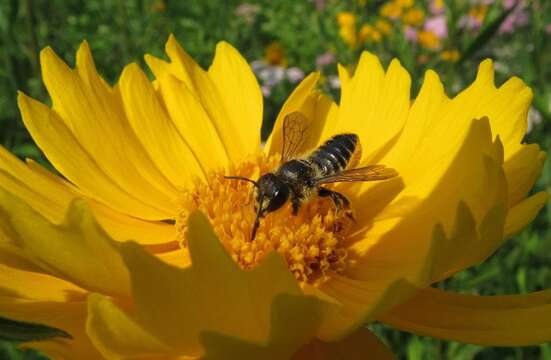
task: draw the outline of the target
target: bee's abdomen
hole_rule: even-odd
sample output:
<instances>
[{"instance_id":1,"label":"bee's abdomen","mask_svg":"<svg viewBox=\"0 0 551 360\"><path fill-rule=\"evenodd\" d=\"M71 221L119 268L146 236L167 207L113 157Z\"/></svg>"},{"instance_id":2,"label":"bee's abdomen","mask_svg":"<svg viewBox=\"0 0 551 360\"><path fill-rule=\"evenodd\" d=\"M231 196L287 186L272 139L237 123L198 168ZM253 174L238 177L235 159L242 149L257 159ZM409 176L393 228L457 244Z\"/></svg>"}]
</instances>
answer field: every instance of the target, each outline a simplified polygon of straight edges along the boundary
<instances>
[{"instance_id":1,"label":"bee's abdomen","mask_svg":"<svg viewBox=\"0 0 551 360\"><path fill-rule=\"evenodd\" d=\"M330 175L341 171L345 169L353 154L358 144L358 136L354 134L340 134L331 138L318 148L313 154L309 156L308 161L318 168L319 172L323 175Z\"/></svg>"}]
</instances>

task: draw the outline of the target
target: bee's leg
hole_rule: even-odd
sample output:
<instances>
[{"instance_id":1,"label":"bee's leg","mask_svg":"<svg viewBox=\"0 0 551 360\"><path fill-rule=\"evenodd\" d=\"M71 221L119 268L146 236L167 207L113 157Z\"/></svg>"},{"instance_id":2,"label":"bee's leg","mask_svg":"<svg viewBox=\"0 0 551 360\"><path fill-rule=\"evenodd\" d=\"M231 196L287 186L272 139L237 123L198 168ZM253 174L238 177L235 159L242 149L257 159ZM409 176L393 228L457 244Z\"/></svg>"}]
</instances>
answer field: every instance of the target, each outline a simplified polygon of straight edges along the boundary
<instances>
[{"instance_id":1,"label":"bee's leg","mask_svg":"<svg viewBox=\"0 0 551 360\"><path fill-rule=\"evenodd\" d=\"M345 209L345 215L351 219L352 221L356 222L350 210L350 203L348 199L342 194L338 192L334 191L322 187L318 187L318 196L323 197L331 197L335 205L337 214L341 209Z\"/></svg>"}]
</instances>

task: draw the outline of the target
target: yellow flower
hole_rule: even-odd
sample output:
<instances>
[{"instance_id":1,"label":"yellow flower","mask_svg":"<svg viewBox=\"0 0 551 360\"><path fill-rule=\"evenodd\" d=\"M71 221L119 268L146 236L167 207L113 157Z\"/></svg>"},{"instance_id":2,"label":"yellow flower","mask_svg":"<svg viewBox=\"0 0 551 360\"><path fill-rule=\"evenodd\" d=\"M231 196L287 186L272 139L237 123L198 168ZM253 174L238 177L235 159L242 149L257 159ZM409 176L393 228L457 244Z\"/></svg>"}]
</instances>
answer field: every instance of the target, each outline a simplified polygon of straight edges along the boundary
<instances>
[{"instance_id":1,"label":"yellow flower","mask_svg":"<svg viewBox=\"0 0 551 360\"><path fill-rule=\"evenodd\" d=\"M480 5L473 6L469 11L469 16L476 20L477 22L481 24L484 20L486 16L488 10L488 6L484 4L478 4Z\"/></svg>"},{"instance_id":2,"label":"yellow flower","mask_svg":"<svg viewBox=\"0 0 551 360\"><path fill-rule=\"evenodd\" d=\"M347 45L351 47L355 47L357 42L356 27L356 16L351 12L341 12L337 14L337 22L339 26L339 35Z\"/></svg>"},{"instance_id":3,"label":"yellow flower","mask_svg":"<svg viewBox=\"0 0 551 360\"><path fill-rule=\"evenodd\" d=\"M368 24L364 24L360 29L359 33L359 37L360 41L365 42L365 41L370 42L380 42L382 38L381 32L374 27Z\"/></svg>"},{"instance_id":4,"label":"yellow flower","mask_svg":"<svg viewBox=\"0 0 551 360\"><path fill-rule=\"evenodd\" d=\"M381 19L380 19L376 21L375 26L382 34L387 35L392 31L392 25L388 21Z\"/></svg>"},{"instance_id":5,"label":"yellow flower","mask_svg":"<svg viewBox=\"0 0 551 360\"><path fill-rule=\"evenodd\" d=\"M380 8L379 12L381 16L393 19L396 19L400 17L402 13L402 6L396 1L391 1L386 3Z\"/></svg>"},{"instance_id":6,"label":"yellow flower","mask_svg":"<svg viewBox=\"0 0 551 360\"><path fill-rule=\"evenodd\" d=\"M265 56L264 58L267 64L273 65L286 66L287 62L284 49L282 45L278 42L272 42L266 47Z\"/></svg>"},{"instance_id":7,"label":"yellow flower","mask_svg":"<svg viewBox=\"0 0 551 360\"><path fill-rule=\"evenodd\" d=\"M459 60L460 56L460 54L458 50L457 49L454 49L450 50L445 50L441 52L440 57L442 60L451 62L455 62Z\"/></svg>"},{"instance_id":8,"label":"yellow flower","mask_svg":"<svg viewBox=\"0 0 551 360\"><path fill-rule=\"evenodd\" d=\"M443 10L445 5L444 0L433 0L431 6L432 11L436 13Z\"/></svg>"},{"instance_id":9,"label":"yellow flower","mask_svg":"<svg viewBox=\"0 0 551 360\"><path fill-rule=\"evenodd\" d=\"M376 320L420 334L484 345L522 346L551 340L550 290L519 296L480 296L453 294L429 286L489 257L502 243L531 221L548 199L544 192L528 195L541 169L544 155L536 144L522 144L532 93L520 79L512 78L499 88L494 87L492 62L484 60L472 85L450 100L435 72L428 71L417 99L410 101L410 75L395 59L385 71L376 57L364 52L352 76L344 67L339 69L342 94L339 106L316 89L318 74L307 76L285 102L265 147L261 147L262 93L247 63L231 45L220 43L208 72L200 68L171 36L165 48L171 62L145 56L156 79L152 82L136 64L127 65L115 87L98 76L87 43L82 43L72 70L48 48L41 52L43 79L53 102L52 108L20 93L19 106L27 129L61 177L31 161L23 162L0 147L0 316L49 325L68 331L74 338L28 343L57 358L78 359L182 358L249 359L392 358L388 350L363 325ZM255 178L277 166L282 145L282 118L300 110L311 122L301 150L312 149L336 133L357 133L364 147L359 166L378 162L396 169L400 176L386 181L338 184L334 188L349 197L358 222L347 222L325 199L313 198L294 217L288 205L264 218L253 242L250 238L254 215L250 183L225 180L226 174Z\"/></svg>"},{"instance_id":10,"label":"yellow flower","mask_svg":"<svg viewBox=\"0 0 551 360\"><path fill-rule=\"evenodd\" d=\"M155 12L164 12L166 9L166 5L164 1L162 0L155 0L151 5L151 10Z\"/></svg>"},{"instance_id":11,"label":"yellow flower","mask_svg":"<svg viewBox=\"0 0 551 360\"><path fill-rule=\"evenodd\" d=\"M399 6L404 8L408 8L414 5L414 0L394 0Z\"/></svg>"},{"instance_id":12,"label":"yellow flower","mask_svg":"<svg viewBox=\"0 0 551 360\"><path fill-rule=\"evenodd\" d=\"M441 44L440 43L440 39L431 31L420 30L417 35L417 38L420 45L425 48L428 49L434 50L439 48Z\"/></svg>"},{"instance_id":13,"label":"yellow flower","mask_svg":"<svg viewBox=\"0 0 551 360\"><path fill-rule=\"evenodd\" d=\"M424 14L423 10L416 8L411 8L413 9L409 9L403 16L402 19L403 23L410 25L417 26L422 24L424 20Z\"/></svg>"}]
</instances>

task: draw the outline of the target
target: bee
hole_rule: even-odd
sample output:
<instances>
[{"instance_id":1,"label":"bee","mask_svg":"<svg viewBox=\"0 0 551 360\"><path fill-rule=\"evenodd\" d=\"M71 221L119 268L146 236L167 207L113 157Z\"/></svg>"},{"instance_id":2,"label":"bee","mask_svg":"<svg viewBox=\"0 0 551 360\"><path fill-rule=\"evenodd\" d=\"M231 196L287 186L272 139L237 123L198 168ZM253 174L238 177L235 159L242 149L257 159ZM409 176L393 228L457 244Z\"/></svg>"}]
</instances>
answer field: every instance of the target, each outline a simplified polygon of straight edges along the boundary
<instances>
[{"instance_id":1,"label":"bee","mask_svg":"<svg viewBox=\"0 0 551 360\"><path fill-rule=\"evenodd\" d=\"M395 177L399 174L394 169L381 165L371 165L354 169L361 156L361 147L358 135L351 133L338 134L333 136L307 156L300 156L307 141L309 122L305 115L297 111L289 114L284 118L283 129L283 145L280 165L275 171L261 175L257 181L239 176L226 176L225 179L240 180L251 182L255 188L255 205L256 217L250 240L254 240L261 219L268 214L277 210L290 201L292 206L292 214L297 215L301 204L306 203L316 192L319 197L330 197L334 203L336 214L343 209L348 217L354 220L350 208L350 201L342 194L321 185L340 182L353 182L382 180Z\"/></svg>"}]
</instances>

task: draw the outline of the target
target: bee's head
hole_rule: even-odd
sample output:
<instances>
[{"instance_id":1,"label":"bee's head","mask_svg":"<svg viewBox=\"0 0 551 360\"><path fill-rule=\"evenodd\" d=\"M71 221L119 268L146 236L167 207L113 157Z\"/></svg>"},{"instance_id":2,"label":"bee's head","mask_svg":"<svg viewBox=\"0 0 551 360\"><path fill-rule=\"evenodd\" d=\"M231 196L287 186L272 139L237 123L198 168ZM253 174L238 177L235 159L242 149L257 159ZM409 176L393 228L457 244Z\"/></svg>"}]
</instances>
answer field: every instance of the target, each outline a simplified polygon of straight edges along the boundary
<instances>
[{"instance_id":1,"label":"bee's head","mask_svg":"<svg viewBox=\"0 0 551 360\"><path fill-rule=\"evenodd\" d=\"M280 180L277 176L272 173L268 173L261 176L257 182L256 201L255 207L262 216L269 212L272 212L282 207L288 199L290 194L290 190L288 185Z\"/></svg>"},{"instance_id":2,"label":"bee's head","mask_svg":"<svg viewBox=\"0 0 551 360\"><path fill-rule=\"evenodd\" d=\"M260 223L260 219L269 212L272 212L282 207L288 199L290 195L290 189L288 185L280 180L277 176L272 173L268 173L261 176L258 181L251 180L245 177L237 176L225 176L226 179L247 181L252 183L255 187L256 200L255 202L256 218L252 230L251 241L254 240L256 233Z\"/></svg>"}]
</instances>

